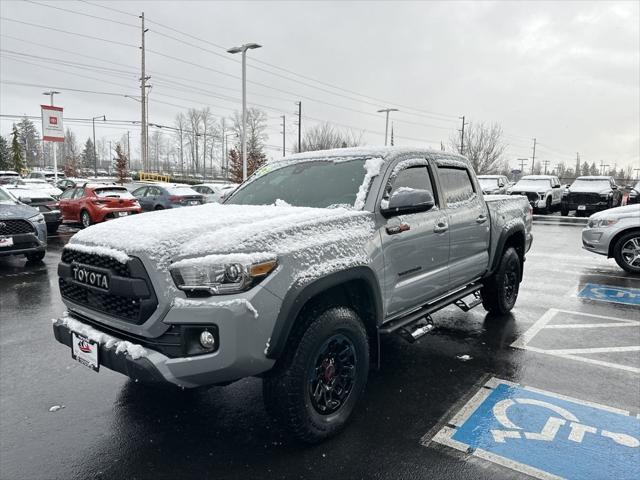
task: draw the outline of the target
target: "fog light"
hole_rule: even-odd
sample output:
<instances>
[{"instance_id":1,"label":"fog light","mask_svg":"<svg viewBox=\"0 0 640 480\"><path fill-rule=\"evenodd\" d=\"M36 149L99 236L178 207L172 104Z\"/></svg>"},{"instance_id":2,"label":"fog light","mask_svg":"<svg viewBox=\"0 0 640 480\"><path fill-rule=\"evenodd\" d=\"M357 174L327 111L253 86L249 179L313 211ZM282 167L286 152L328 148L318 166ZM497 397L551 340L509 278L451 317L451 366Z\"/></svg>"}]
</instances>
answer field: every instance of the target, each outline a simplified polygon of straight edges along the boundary
<instances>
[{"instance_id":1,"label":"fog light","mask_svg":"<svg viewBox=\"0 0 640 480\"><path fill-rule=\"evenodd\" d=\"M206 330L200 334L200 343L204 349L213 349L215 346L215 339L214 335L210 332Z\"/></svg>"}]
</instances>

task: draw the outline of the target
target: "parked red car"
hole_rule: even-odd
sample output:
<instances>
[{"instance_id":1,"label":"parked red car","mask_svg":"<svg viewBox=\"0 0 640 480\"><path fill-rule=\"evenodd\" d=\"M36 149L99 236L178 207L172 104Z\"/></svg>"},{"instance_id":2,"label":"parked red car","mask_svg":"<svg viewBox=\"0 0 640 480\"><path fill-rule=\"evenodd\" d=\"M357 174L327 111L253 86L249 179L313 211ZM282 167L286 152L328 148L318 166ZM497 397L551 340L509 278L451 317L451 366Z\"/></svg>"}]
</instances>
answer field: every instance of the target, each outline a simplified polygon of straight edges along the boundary
<instances>
[{"instance_id":1,"label":"parked red car","mask_svg":"<svg viewBox=\"0 0 640 480\"><path fill-rule=\"evenodd\" d=\"M85 227L108 220L141 212L140 205L133 195L124 187L115 185L88 184L66 190L59 198L59 206L62 216L63 222L79 222Z\"/></svg>"}]
</instances>

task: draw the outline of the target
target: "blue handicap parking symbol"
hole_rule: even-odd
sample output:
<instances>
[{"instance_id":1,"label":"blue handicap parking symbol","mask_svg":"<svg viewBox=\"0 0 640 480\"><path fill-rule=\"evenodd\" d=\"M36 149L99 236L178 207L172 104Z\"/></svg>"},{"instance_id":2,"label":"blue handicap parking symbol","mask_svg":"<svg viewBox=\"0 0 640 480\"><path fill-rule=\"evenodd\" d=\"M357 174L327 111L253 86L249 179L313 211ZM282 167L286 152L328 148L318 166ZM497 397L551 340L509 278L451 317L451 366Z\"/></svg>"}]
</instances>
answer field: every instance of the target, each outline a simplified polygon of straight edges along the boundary
<instances>
[{"instance_id":1,"label":"blue handicap parking symbol","mask_svg":"<svg viewBox=\"0 0 640 480\"><path fill-rule=\"evenodd\" d=\"M633 305L640 305L640 289L632 288L619 287L604 285L587 283L584 287L578 294L578 297L596 300Z\"/></svg>"},{"instance_id":2,"label":"blue handicap parking symbol","mask_svg":"<svg viewBox=\"0 0 640 480\"><path fill-rule=\"evenodd\" d=\"M497 462L521 471L546 473L550 475L536 475L542 478L552 475L569 479L638 479L640 470L640 419L625 414L616 410L559 397L547 392L535 391L506 383L499 383L450 437L457 442L467 446L471 451L479 449L489 453L489 459L502 458Z\"/></svg>"}]
</instances>

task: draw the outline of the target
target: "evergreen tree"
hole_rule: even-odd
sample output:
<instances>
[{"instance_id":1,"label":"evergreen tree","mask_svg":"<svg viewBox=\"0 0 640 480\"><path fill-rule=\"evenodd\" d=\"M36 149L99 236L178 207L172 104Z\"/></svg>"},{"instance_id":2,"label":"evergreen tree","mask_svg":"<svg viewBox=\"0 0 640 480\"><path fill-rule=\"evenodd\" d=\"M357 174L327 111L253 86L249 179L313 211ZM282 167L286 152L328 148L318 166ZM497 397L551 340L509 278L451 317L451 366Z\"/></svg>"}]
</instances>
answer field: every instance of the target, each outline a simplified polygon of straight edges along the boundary
<instances>
[{"instance_id":1,"label":"evergreen tree","mask_svg":"<svg viewBox=\"0 0 640 480\"><path fill-rule=\"evenodd\" d=\"M22 147L20 143L19 132L15 124L14 123L13 129L11 134L13 138L12 138L10 158L11 157L10 167L17 172L21 173L25 166L23 160L23 154Z\"/></svg>"},{"instance_id":2,"label":"evergreen tree","mask_svg":"<svg viewBox=\"0 0 640 480\"><path fill-rule=\"evenodd\" d=\"M116 171L117 182L123 184L127 181L128 173L128 158L119 142L116 146L116 158L114 163L114 167Z\"/></svg>"},{"instance_id":3,"label":"evergreen tree","mask_svg":"<svg viewBox=\"0 0 640 480\"><path fill-rule=\"evenodd\" d=\"M95 155L96 151L92 141L89 137L86 142L83 150L81 156L81 163L83 168L88 169L94 169L96 156Z\"/></svg>"},{"instance_id":4,"label":"evergreen tree","mask_svg":"<svg viewBox=\"0 0 640 480\"><path fill-rule=\"evenodd\" d=\"M9 148L7 140L4 137L0 136L0 170L9 170L10 168L11 157Z\"/></svg>"},{"instance_id":5,"label":"evergreen tree","mask_svg":"<svg viewBox=\"0 0 640 480\"><path fill-rule=\"evenodd\" d=\"M579 173L580 176L587 176L591 173L588 172L590 172L588 163L585 161L582 165L581 170Z\"/></svg>"},{"instance_id":6,"label":"evergreen tree","mask_svg":"<svg viewBox=\"0 0 640 480\"><path fill-rule=\"evenodd\" d=\"M34 123L25 116L17 125L17 129L19 133L19 140L23 150L27 166L32 167L39 165L41 158L41 144L40 135Z\"/></svg>"},{"instance_id":7,"label":"evergreen tree","mask_svg":"<svg viewBox=\"0 0 640 480\"><path fill-rule=\"evenodd\" d=\"M599 172L595 162L592 162L592 163L589 169L589 175L594 176L600 175L599 174Z\"/></svg>"}]
</instances>

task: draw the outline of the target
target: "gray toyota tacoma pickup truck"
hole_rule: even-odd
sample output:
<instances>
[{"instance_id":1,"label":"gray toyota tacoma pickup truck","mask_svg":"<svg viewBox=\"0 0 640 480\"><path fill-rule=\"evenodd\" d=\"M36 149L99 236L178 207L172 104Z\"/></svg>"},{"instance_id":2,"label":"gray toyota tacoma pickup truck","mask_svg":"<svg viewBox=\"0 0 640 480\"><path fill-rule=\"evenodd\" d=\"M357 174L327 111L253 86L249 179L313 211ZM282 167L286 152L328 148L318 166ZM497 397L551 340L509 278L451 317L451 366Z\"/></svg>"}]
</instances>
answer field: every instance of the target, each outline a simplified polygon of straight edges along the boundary
<instances>
[{"instance_id":1,"label":"gray toyota tacoma pickup truck","mask_svg":"<svg viewBox=\"0 0 640 480\"><path fill-rule=\"evenodd\" d=\"M59 287L68 311L52 322L56 339L71 348L73 358L96 370L102 366L123 373L136 381L168 383L185 388L226 384L248 376L262 376L265 405L295 437L308 442L317 442L341 430L364 391L370 365L381 363L380 337L397 333L411 342L432 330L431 314L453 303L465 311L479 304L498 317L513 309L522 277L525 255L531 244L531 207L525 197L503 196L483 197L476 177L465 157L440 151L393 148L343 149L294 155L260 168L222 204L208 204L183 210L153 212L93 226L77 233L63 251L59 271Z\"/></svg>"}]
</instances>

